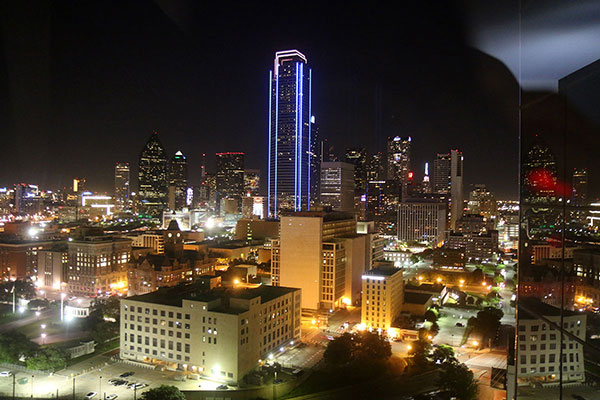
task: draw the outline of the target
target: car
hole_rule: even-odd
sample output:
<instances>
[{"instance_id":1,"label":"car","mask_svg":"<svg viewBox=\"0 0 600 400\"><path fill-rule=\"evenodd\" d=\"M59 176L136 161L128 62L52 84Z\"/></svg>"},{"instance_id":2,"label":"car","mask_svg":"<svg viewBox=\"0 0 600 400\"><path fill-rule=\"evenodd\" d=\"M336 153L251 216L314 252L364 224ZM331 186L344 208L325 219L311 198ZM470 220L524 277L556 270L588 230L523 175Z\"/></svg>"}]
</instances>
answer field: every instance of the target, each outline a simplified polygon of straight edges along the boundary
<instances>
[{"instance_id":1,"label":"car","mask_svg":"<svg viewBox=\"0 0 600 400\"><path fill-rule=\"evenodd\" d=\"M119 375L120 378L126 378L131 376L134 375L134 372L128 371L130 372L125 372Z\"/></svg>"},{"instance_id":2,"label":"car","mask_svg":"<svg viewBox=\"0 0 600 400\"><path fill-rule=\"evenodd\" d=\"M12 376L12 372L10 371L0 371L0 377L8 377Z\"/></svg>"},{"instance_id":3,"label":"car","mask_svg":"<svg viewBox=\"0 0 600 400\"><path fill-rule=\"evenodd\" d=\"M458 322L454 325L457 327L464 327L464 324L463 324L459 322Z\"/></svg>"},{"instance_id":4,"label":"car","mask_svg":"<svg viewBox=\"0 0 600 400\"><path fill-rule=\"evenodd\" d=\"M131 383L127 386L129 389L133 389L138 390L144 388L149 385L142 383L137 383L133 382L135 383Z\"/></svg>"},{"instance_id":5,"label":"car","mask_svg":"<svg viewBox=\"0 0 600 400\"><path fill-rule=\"evenodd\" d=\"M111 394L107 396L106 395L105 400L113 400L117 398L118 396L115 394Z\"/></svg>"},{"instance_id":6,"label":"car","mask_svg":"<svg viewBox=\"0 0 600 400\"><path fill-rule=\"evenodd\" d=\"M110 384L114 386L122 386L127 384L128 383L126 380L118 378L116 378L108 381L109 383Z\"/></svg>"},{"instance_id":7,"label":"car","mask_svg":"<svg viewBox=\"0 0 600 400\"><path fill-rule=\"evenodd\" d=\"M90 392L85 395L84 399L88 400L94 398L97 394L97 392Z\"/></svg>"},{"instance_id":8,"label":"car","mask_svg":"<svg viewBox=\"0 0 600 400\"><path fill-rule=\"evenodd\" d=\"M576 400L587 400L584 397L576 394L572 394L572 398Z\"/></svg>"},{"instance_id":9,"label":"car","mask_svg":"<svg viewBox=\"0 0 600 400\"><path fill-rule=\"evenodd\" d=\"M224 384L220 384L222 385L217 386L217 389L222 390L226 390L230 388L226 385Z\"/></svg>"}]
</instances>

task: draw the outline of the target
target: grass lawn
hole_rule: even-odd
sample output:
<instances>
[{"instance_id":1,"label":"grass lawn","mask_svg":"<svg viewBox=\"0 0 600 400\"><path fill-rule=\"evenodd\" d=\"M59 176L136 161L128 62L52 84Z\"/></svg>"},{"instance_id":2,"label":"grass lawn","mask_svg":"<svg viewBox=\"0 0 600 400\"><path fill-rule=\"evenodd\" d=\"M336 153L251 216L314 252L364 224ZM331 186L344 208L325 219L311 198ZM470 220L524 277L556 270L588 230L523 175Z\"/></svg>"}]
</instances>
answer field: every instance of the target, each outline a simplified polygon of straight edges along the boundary
<instances>
[{"instance_id":1,"label":"grass lawn","mask_svg":"<svg viewBox=\"0 0 600 400\"><path fill-rule=\"evenodd\" d=\"M43 331L49 336L58 334L71 332L79 330L82 328L82 321L76 320L68 322L62 322L53 317L46 318L41 318L27 325L21 327L16 330L26 335L30 339L36 338L40 336ZM45 329L41 328L42 323L46 325Z\"/></svg>"}]
</instances>

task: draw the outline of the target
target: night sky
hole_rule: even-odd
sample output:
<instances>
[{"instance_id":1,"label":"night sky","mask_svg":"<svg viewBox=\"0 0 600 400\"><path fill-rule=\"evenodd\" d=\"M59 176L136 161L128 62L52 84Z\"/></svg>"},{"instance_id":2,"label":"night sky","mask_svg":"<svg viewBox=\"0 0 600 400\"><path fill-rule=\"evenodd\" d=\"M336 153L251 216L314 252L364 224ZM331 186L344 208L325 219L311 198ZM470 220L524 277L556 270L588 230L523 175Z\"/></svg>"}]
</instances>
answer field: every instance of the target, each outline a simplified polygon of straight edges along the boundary
<instances>
[{"instance_id":1,"label":"night sky","mask_svg":"<svg viewBox=\"0 0 600 400\"><path fill-rule=\"evenodd\" d=\"M491 13L475 3L415 4L392 10L374 2L352 7L345 2L333 2L325 6L316 2L293 9L263 2L251 3L219 2L219 7L192 1L40 2L35 6L9 1L0 6L1 39L0 74L0 128L3 150L0 159L0 186L23 181L53 188L68 186L73 177L86 177L90 188L100 191L112 191L114 163L129 162L135 177L138 155L151 132L156 129L170 156L180 149L189 157L190 184L198 184L201 153L207 153L207 170L214 171L214 152L245 151L247 168L266 170L268 78L275 51L294 48L304 52L313 71L313 108L322 136L331 142L341 157L346 147L364 146L370 151L385 150L385 138L390 135L413 136L413 168L420 178L424 162L433 160L436 153L459 147L465 154L465 183L487 183L501 198L517 198L518 147L517 82L510 70L494 56L503 57L502 46L490 44L488 26L482 23ZM512 4L494 14L495 27L504 25L506 39L513 44L515 9ZM476 45L493 55L485 54L469 45ZM554 71L558 79L565 69ZM511 66L510 56L502 60Z\"/></svg>"}]
</instances>

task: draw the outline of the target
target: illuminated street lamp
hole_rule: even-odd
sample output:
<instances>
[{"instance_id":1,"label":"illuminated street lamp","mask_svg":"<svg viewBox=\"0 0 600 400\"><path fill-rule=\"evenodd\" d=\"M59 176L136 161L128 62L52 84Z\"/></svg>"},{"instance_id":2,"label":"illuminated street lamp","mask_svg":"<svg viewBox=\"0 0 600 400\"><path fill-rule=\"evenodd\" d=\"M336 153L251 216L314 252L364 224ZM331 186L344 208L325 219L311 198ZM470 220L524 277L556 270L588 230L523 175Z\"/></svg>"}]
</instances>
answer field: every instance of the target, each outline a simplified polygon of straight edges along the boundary
<instances>
[{"instance_id":1,"label":"illuminated street lamp","mask_svg":"<svg viewBox=\"0 0 600 400\"><path fill-rule=\"evenodd\" d=\"M61 296L61 321L64 321L64 299L66 296L66 294L65 293L61 293L60 298Z\"/></svg>"},{"instance_id":2,"label":"illuminated street lamp","mask_svg":"<svg viewBox=\"0 0 600 400\"><path fill-rule=\"evenodd\" d=\"M42 340L42 344L45 344L45 339L47 335L45 334L47 333L42 333L41 336Z\"/></svg>"},{"instance_id":3,"label":"illuminated street lamp","mask_svg":"<svg viewBox=\"0 0 600 400\"><path fill-rule=\"evenodd\" d=\"M41 324L41 329L45 329L46 328L46 324Z\"/></svg>"},{"instance_id":4,"label":"illuminated street lamp","mask_svg":"<svg viewBox=\"0 0 600 400\"><path fill-rule=\"evenodd\" d=\"M477 340L474 340L472 344L473 344L474 347L478 347L479 343Z\"/></svg>"}]
</instances>

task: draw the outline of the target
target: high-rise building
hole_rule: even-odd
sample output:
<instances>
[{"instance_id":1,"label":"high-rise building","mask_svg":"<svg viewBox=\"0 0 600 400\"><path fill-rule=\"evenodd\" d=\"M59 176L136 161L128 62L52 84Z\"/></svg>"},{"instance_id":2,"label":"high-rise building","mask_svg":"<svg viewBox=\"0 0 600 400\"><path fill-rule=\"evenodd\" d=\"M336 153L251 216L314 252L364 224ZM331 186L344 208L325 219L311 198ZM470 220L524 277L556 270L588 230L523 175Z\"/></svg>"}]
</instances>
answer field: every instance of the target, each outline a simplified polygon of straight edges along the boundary
<instances>
[{"instance_id":1,"label":"high-rise building","mask_svg":"<svg viewBox=\"0 0 600 400\"><path fill-rule=\"evenodd\" d=\"M350 148L346 149L345 162L354 165L354 188L357 194L363 194L366 192L367 176L367 154L366 149L362 148Z\"/></svg>"},{"instance_id":2,"label":"high-rise building","mask_svg":"<svg viewBox=\"0 0 600 400\"><path fill-rule=\"evenodd\" d=\"M115 178L114 194L115 198L116 206L120 209L126 208L129 200L130 192L130 170L129 163L117 163L115 167L115 173L114 180Z\"/></svg>"},{"instance_id":3,"label":"high-rise building","mask_svg":"<svg viewBox=\"0 0 600 400\"><path fill-rule=\"evenodd\" d=\"M488 219L494 219L498 216L497 207L497 202L494 196L487 188L485 184L475 184L473 190L469 194L469 200L467 204L467 209L470 214L479 214Z\"/></svg>"},{"instance_id":4,"label":"high-rise building","mask_svg":"<svg viewBox=\"0 0 600 400\"><path fill-rule=\"evenodd\" d=\"M258 196L260 189L260 169L245 169L244 174L244 195L249 196Z\"/></svg>"},{"instance_id":5,"label":"high-rise building","mask_svg":"<svg viewBox=\"0 0 600 400\"><path fill-rule=\"evenodd\" d=\"M342 162L323 162L321 165L321 175L320 194L321 204L325 206L329 206L334 210L338 211L353 212L354 206L354 165Z\"/></svg>"},{"instance_id":6,"label":"high-rise building","mask_svg":"<svg viewBox=\"0 0 600 400\"><path fill-rule=\"evenodd\" d=\"M187 174L187 160L185 156L181 151L177 151L171 159L169 166L169 209L174 210L179 210L186 207Z\"/></svg>"},{"instance_id":7,"label":"high-rise building","mask_svg":"<svg viewBox=\"0 0 600 400\"><path fill-rule=\"evenodd\" d=\"M387 331L392 325L392 324L400 315L404 298L403 272L403 268L395 268L393 264L389 265L383 264L368 271L362 276L362 290L363 294L361 312L361 323L366 327L375 330Z\"/></svg>"},{"instance_id":8,"label":"high-rise building","mask_svg":"<svg viewBox=\"0 0 600 400\"><path fill-rule=\"evenodd\" d=\"M398 185L396 181L392 180L382 180L378 181L369 181L367 185L365 219L374 221L376 230L382 234L391 235L397 234L397 209L399 200L398 191Z\"/></svg>"},{"instance_id":9,"label":"high-rise building","mask_svg":"<svg viewBox=\"0 0 600 400\"><path fill-rule=\"evenodd\" d=\"M383 156L380 152L372 155L368 162L366 170L367 178L367 182L372 181L380 181L385 179L384 164Z\"/></svg>"},{"instance_id":10,"label":"high-rise building","mask_svg":"<svg viewBox=\"0 0 600 400\"><path fill-rule=\"evenodd\" d=\"M463 176L463 157L462 152L455 150L451 150L450 154L451 158L450 179L451 186L450 195L450 201L451 205L450 214L450 227L452 230L456 230L456 222L462 217L464 208Z\"/></svg>"},{"instance_id":11,"label":"high-rise building","mask_svg":"<svg viewBox=\"0 0 600 400\"><path fill-rule=\"evenodd\" d=\"M311 192L314 188L312 182L319 177L314 175L314 159L310 156L317 151L312 148L314 142L312 138L311 77L312 72L307 63L307 58L297 50L288 50L275 53L274 70L269 72L270 87L269 110L268 206L270 215L277 217L279 209L285 209L298 211L310 209L311 199L316 193Z\"/></svg>"},{"instance_id":12,"label":"high-rise building","mask_svg":"<svg viewBox=\"0 0 600 400\"><path fill-rule=\"evenodd\" d=\"M146 143L139 157L138 180L139 188L138 193L140 204L140 208L151 215L158 216L167 205L168 193L168 161L167 154L163 146L158 137L158 133L154 131Z\"/></svg>"},{"instance_id":13,"label":"high-rise building","mask_svg":"<svg viewBox=\"0 0 600 400\"><path fill-rule=\"evenodd\" d=\"M356 221L351 215L344 213L330 213L314 212L300 212L282 216L280 226L280 239L272 241L272 273L273 285L291 286L302 289L302 308L311 309L334 309L348 303L343 298L352 291L346 284L348 274L353 275L352 268L349 264L346 241L356 236ZM362 255L362 267L357 267L359 281L365 267L366 255ZM363 252L366 252L366 241L363 246ZM367 241L367 236L363 236L363 240ZM357 263L360 257L356 257Z\"/></svg>"},{"instance_id":14,"label":"high-rise building","mask_svg":"<svg viewBox=\"0 0 600 400\"><path fill-rule=\"evenodd\" d=\"M406 242L426 242L435 247L443 242L445 235L445 230L447 218L447 209L445 203L433 201L425 201L411 202L400 202L398 209L398 230L397 232L398 240Z\"/></svg>"},{"instance_id":15,"label":"high-rise building","mask_svg":"<svg viewBox=\"0 0 600 400\"><path fill-rule=\"evenodd\" d=\"M240 204L244 191L244 152L226 152L226 153L216 153L216 165L217 169L216 176L216 208L220 213L221 207L221 201L228 198L236 201ZM238 210L242 205L238 204Z\"/></svg>"},{"instance_id":16,"label":"high-rise building","mask_svg":"<svg viewBox=\"0 0 600 400\"><path fill-rule=\"evenodd\" d=\"M421 189L424 194L428 194L432 193L432 183L430 179L429 170L429 163L425 163L425 166L423 179L421 187Z\"/></svg>"},{"instance_id":17,"label":"high-rise building","mask_svg":"<svg viewBox=\"0 0 600 400\"><path fill-rule=\"evenodd\" d=\"M587 198L588 177L587 168L576 168L573 173L572 182L572 197L574 202L578 205L584 204Z\"/></svg>"},{"instance_id":18,"label":"high-rise building","mask_svg":"<svg viewBox=\"0 0 600 400\"><path fill-rule=\"evenodd\" d=\"M74 178L73 181L73 193L80 193L84 191L85 191L86 178Z\"/></svg>"},{"instance_id":19,"label":"high-rise building","mask_svg":"<svg viewBox=\"0 0 600 400\"><path fill-rule=\"evenodd\" d=\"M450 179L451 157L449 153L445 154L437 154L436 160L434 160L433 189L434 192L440 194L450 194Z\"/></svg>"},{"instance_id":20,"label":"high-rise building","mask_svg":"<svg viewBox=\"0 0 600 400\"><path fill-rule=\"evenodd\" d=\"M388 175L387 179L397 181L403 197L406 193L406 187L408 183L408 176L410 169L411 147L411 137L402 138L398 136L388 138L387 151L387 171Z\"/></svg>"},{"instance_id":21,"label":"high-rise building","mask_svg":"<svg viewBox=\"0 0 600 400\"><path fill-rule=\"evenodd\" d=\"M550 203L555 201L557 196L556 189L558 180L557 175L557 169L555 157L551 150L544 142L542 138L538 136L533 144L526 153L522 166L522 197L525 202L532 203Z\"/></svg>"}]
</instances>

